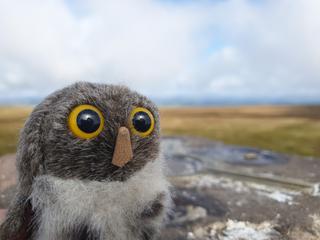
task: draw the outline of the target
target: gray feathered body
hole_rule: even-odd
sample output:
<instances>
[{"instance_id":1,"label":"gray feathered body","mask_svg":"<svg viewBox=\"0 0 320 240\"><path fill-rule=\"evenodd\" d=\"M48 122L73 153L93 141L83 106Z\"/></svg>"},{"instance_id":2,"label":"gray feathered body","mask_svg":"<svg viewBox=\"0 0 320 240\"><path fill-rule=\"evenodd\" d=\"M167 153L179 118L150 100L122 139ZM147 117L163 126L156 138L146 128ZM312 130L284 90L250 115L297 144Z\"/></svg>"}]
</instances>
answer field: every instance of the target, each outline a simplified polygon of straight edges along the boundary
<instances>
[{"instance_id":1,"label":"gray feathered body","mask_svg":"<svg viewBox=\"0 0 320 240\"><path fill-rule=\"evenodd\" d=\"M168 182L163 178L162 165L159 158L159 161L149 163L142 169L125 182L106 182L73 180L63 180L58 178L47 176L42 176L35 179L31 196L31 202L36 212L39 212L39 228L34 238L38 240L48 239L46 240L67 239L69 234L78 235L74 232L80 232L85 229L98 240L107 239L131 240L140 239L148 239L148 236L154 236L162 225L165 213L162 208L166 208L170 202L168 191ZM152 212L156 210L156 214ZM158 209L151 209L155 207Z\"/></svg>"},{"instance_id":2,"label":"gray feathered body","mask_svg":"<svg viewBox=\"0 0 320 240\"><path fill-rule=\"evenodd\" d=\"M159 116L156 106L145 97L125 87L100 84L78 83L53 93L34 109L26 123L21 135L17 155L17 165L19 176L16 196L11 203L6 220L0 227L0 240L79 240L83 239L94 240L133 240L154 239L161 229L170 206L169 184L165 177L164 170L164 164L159 152L160 135ZM147 136L136 134L130 129L130 149L132 149L132 156L125 165L120 167L113 164L114 150L117 143L117 135L120 127L129 129L130 114L137 106L146 109L154 116L154 128ZM71 132L68 123L68 117L74 108L83 104L89 104L100 110L104 117L101 132L95 138L81 139Z\"/></svg>"}]
</instances>

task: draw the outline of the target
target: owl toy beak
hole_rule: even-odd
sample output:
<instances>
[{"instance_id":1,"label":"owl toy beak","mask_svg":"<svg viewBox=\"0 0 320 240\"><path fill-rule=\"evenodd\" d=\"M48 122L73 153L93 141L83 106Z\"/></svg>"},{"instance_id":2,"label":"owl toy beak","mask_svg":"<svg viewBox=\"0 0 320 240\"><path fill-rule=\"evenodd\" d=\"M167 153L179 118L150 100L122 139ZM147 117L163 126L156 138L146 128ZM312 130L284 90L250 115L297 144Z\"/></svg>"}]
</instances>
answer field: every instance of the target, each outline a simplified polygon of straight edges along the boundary
<instances>
[{"instance_id":1,"label":"owl toy beak","mask_svg":"<svg viewBox=\"0 0 320 240\"><path fill-rule=\"evenodd\" d=\"M129 130L125 127L120 127L118 131L117 140L116 138L116 143L113 155L112 164L121 168L122 167L130 161L133 157L133 155L131 143L130 134Z\"/></svg>"}]
</instances>

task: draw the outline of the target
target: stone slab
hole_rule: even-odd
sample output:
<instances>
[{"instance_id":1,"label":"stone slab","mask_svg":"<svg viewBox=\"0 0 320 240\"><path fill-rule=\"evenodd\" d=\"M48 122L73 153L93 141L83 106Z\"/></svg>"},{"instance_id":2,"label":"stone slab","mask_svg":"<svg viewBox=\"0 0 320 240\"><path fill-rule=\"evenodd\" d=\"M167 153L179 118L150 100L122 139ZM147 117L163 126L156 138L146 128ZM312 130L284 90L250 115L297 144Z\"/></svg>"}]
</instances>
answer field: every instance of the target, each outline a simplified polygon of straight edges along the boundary
<instances>
[{"instance_id":1,"label":"stone slab","mask_svg":"<svg viewBox=\"0 0 320 240\"><path fill-rule=\"evenodd\" d=\"M320 163L319 159L285 155L263 150L226 145L198 138L163 138L162 143L162 149L166 157L169 170L168 174L173 186L173 199L174 207L166 227L161 236L160 240L178 240L183 239L198 240L202 239L221 240L277 240L284 239L313 240L320 239L320 201L317 182L320 182ZM16 175L15 168L15 155L8 155L0 158L0 219L4 214L4 210L8 205L14 193Z\"/></svg>"}]
</instances>

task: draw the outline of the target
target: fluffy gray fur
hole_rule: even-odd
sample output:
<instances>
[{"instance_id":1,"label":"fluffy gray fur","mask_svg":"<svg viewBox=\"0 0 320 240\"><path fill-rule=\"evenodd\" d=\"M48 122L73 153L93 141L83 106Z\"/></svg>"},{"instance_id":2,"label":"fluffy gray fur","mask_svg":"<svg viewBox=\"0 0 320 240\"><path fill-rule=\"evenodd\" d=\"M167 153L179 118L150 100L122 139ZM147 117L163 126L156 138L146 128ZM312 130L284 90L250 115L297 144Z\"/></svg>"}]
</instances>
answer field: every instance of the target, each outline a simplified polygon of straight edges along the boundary
<instances>
[{"instance_id":1,"label":"fluffy gray fur","mask_svg":"<svg viewBox=\"0 0 320 240\"><path fill-rule=\"evenodd\" d=\"M0 228L0 240L32 240L55 240L62 239L66 240L81 239L77 234L82 234L87 239L97 240L108 239L152 239L159 231L170 202L167 182L164 177L161 161L159 157L159 138L160 132L158 111L155 105L145 97L122 86L85 83L78 83L53 93L35 108L26 123L20 137L17 154L18 182L17 194L10 207L7 218ZM121 169L111 164L118 129L122 126L128 127L128 120L131 110L135 107L144 107L151 111L155 119L155 128L149 137L142 138L131 133L131 139L133 151L133 159ZM74 136L68 128L67 121L70 111L76 106L82 104L88 104L96 106L105 117L104 129L98 137L87 140L80 139Z\"/></svg>"},{"instance_id":2,"label":"fluffy gray fur","mask_svg":"<svg viewBox=\"0 0 320 240\"><path fill-rule=\"evenodd\" d=\"M62 180L62 179L45 175L36 178L33 185L33 190L31 196L31 204L37 212L41 212L39 227L35 239L40 240L46 239L48 240L65 239L64 233L71 229L75 229L84 224L89 227L89 231L97 233L98 239L115 239L128 240L143 239L144 229L151 229L158 231L163 221L165 212L163 210L159 215L149 218L145 218L141 217L146 207L150 205L160 194L164 194L165 197L161 199L164 206L168 206L169 202L168 195L168 184L163 177L161 161L149 162L142 170L135 174L125 182L116 181L106 182L76 180L78 179Z\"/></svg>"}]
</instances>

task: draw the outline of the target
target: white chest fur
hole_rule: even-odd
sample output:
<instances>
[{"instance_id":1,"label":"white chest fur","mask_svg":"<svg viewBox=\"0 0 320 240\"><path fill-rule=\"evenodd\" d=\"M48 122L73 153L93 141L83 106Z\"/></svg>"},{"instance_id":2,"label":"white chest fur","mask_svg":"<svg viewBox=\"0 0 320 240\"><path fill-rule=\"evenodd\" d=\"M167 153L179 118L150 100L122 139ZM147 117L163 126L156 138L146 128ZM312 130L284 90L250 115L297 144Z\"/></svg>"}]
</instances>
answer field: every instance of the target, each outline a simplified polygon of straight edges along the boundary
<instances>
[{"instance_id":1,"label":"white chest fur","mask_svg":"<svg viewBox=\"0 0 320 240\"><path fill-rule=\"evenodd\" d=\"M35 179L31 196L32 205L35 211L39 213L38 219L39 229L36 235L35 239L40 240L59 240L64 239L63 232L73 229L78 225L85 224L91 230L98 232L101 240L109 239L120 240L128 240L139 239L139 229L144 225L149 224L156 228L161 226L165 214L165 210L157 217L144 222L140 218L141 212L161 193L166 196L163 202L165 209L170 204L169 191L169 185L163 174L161 159L149 163L141 170L124 182L106 182L71 180L63 180L55 177L47 176L42 176Z\"/></svg>"}]
</instances>

